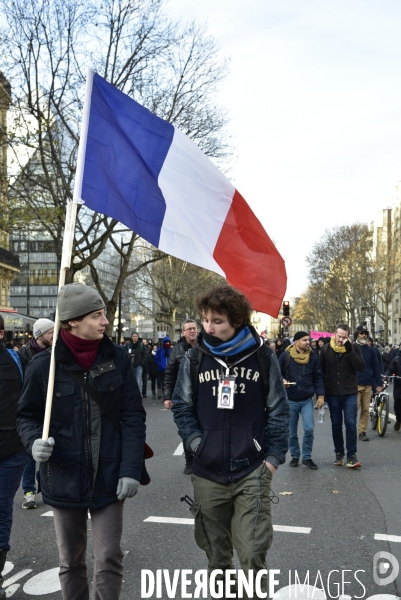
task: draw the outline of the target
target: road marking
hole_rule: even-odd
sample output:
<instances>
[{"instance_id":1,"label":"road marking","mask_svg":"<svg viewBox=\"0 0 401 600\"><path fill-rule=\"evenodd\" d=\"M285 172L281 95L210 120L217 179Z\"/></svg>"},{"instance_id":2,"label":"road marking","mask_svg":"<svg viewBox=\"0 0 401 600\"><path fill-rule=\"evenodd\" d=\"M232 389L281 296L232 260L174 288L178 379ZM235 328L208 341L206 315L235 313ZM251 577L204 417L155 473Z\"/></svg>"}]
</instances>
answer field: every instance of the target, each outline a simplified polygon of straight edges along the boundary
<instances>
[{"instance_id":1,"label":"road marking","mask_svg":"<svg viewBox=\"0 0 401 600\"><path fill-rule=\"evenodd\" d=\"M182 518L177 518L159 517L155 517L151 516L144 520L144 522L168 523L173 524L188 524L193 525L194 523L194 519Z\"/></svg>"},{"instance_id":2,"label":"road marking","mask_svg":"<svg viewBox=\"0 0 401 600\"><path fill-rule=\"evenodd\" d=\"M144 520L144 522L166 523L173 524L183 524L194 525L194 519L185 518L161 517L151 516ZM273 525L273 531L287 532L308 534L312 531L310 527L297 527L289 526Z\"/></svg>"},{"instance_id":3,"label":"road marking","mask_svg":"<svg viewBox=\"0 0 401 600\"><path fill-rule=\"evenodd\" d=\"M8 573L14 568L14 564L12 562L8 561L6 561L4 568L2 572L2 575L3 577Z\"/></svg>"},{"instance_id":4,"label":"road marking","mask_svg":"<svg viewBox=\"0 0 401 600\"><path fill-rule=\"evenodd\" d=\"M308 534L312 531L310 527L305 527L287 526L273 525L273 530L275 531L288 532L299 533Z\"/></svg>"},{"instance_id":5,"label":"road marking","mask_svg":"<svg viewBox=\"0 0 401 600\"><path fill-rule=\"evenodd\" d=\"M389 412L389 417L396 421L396 416L394 414L390 413Z\"/></svg>"},{"instance_id":6,"label":"road marking","mask_svg":"<svg viewBox=\"0 0 401 600\"><path fill-rule=\"evenodd\" d=\"M14 584L7 588L6 593L6 598L8 598L14 595L15 592L20 588L20 584Z\"/></svg>"},{"instance_id":7,"label":"road marking","mask_svg":"<svg viewBox=\"0 0 401 600\"><path fill-rule=\"evenodd\" d=\"M59 567L57 567L40 573L28 580L24 585L23 590L26 594L30 594L34 596L41 596L62 590L59 579Z\"/></svg>"},{"instance_id":8,"label":"road marking","mask_svg":"<svg viewBox=\"0 0 401 600\"><path fill-rule=\"evenodd\" d=\"M376 533L374 537L375 540L383 541L396 542L400 542L401 544L401 536L392 535L382 534L378 534Z\"/></svg>"},{"instance_id":9,"label":"road marking","mask_svg":"<svg viewBox=\"0 0 401 600\"><path fill-rule=\"evenodd\" d=\"M41 514L42 517L53 517L54 519L54 512L52 511L48 511L46 512ZM89 512L88 513L87 518L90 519L91 519L91 516Z\"/></svg>"},{"instance_id":10,"label":"road marking","mask_svg":"<svg viewBox=\"0 0 401 600\"><path fill-rule=\"evenodd\" d=\"M29 573L32 572L32 569L25 569L17 573L8 579L4 581L3 586L4 588L14 583Z\"/></svg>"},{"instance_id":11,"label":"road marking","mask_svg":"<svg viewBox=\"0 0 401 600\"><path fill-rule=\"evenodd\" d=\"M177 455L181 455L185 453L184 452L183 443L180 443L174 453L173 456Z\"/></svg>"}]
</instances>

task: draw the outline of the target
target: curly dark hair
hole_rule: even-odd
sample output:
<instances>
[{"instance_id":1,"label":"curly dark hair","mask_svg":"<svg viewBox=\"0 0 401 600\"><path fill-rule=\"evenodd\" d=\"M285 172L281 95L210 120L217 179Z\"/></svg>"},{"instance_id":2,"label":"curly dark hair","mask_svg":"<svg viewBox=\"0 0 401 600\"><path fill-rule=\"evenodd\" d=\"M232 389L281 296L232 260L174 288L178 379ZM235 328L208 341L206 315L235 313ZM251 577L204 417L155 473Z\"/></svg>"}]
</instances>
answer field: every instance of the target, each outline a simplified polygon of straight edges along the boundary
<instances>
[{"instance_id":1,"label":"curly dark hair","mask_svg":"<svg viewBox=\"0 0 401 600\"><path fill-rule=\"evenodd\" d=\"M228 285L224 285L213 288L205 293L196 297L195 302L201 317L210 310L218 313L227 315L228 320L231 326L237 328L241 326L250 324L250 318L252 309L249 301L245 295L238 290Z\"/></svg>"}]
</instances>

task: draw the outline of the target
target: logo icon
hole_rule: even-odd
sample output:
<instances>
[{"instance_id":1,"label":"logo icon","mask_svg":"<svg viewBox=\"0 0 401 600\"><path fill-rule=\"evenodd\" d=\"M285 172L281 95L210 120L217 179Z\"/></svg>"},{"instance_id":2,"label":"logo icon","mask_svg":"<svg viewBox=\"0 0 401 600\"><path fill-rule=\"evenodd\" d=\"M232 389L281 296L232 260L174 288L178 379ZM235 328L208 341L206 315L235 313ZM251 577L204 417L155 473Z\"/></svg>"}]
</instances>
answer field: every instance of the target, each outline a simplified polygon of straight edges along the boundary
<instances>
[{"instance_id":1,"label":"logo icon","mask_svg":"<svg viewBox=\"0 0 401 600\"><path fill-rule=\"evenodd\" d=\"M380 551L373 556L373 578L376 584L380 586L385 586L393 582L397 577L399 573L399 564L397 559L390 553L384 551Z\"/></svg>"}]
</instances>

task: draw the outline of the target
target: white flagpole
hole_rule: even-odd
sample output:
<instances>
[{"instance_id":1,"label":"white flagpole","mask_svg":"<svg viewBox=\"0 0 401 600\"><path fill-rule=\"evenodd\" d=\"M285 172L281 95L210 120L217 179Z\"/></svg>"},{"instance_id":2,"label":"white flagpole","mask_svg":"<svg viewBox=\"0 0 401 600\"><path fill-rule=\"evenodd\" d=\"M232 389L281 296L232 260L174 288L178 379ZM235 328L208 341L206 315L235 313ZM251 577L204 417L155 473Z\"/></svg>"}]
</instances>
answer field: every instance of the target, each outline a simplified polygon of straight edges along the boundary
<instances>
[{"instance_id":1,"label":"white flagpole","mask_svg":"<svg viewBox=\"0 0 401 600\"><path fill-rule=\"evenodd\" d=\"M92 69L88 68L87 73L86 88L79 146L78 151L73 201L67 203L65 225L62 250L61 264L58 290L65 284L66 272L70 267L75 230L76 218L78 205L83 203L81 198L82 192L82 185L89 118L93 78L94 73ZM60 324L58 316L58 308L56 305L55 322L49 374L42 439L47 440L49 436L49 430L53 396L55 375L55 347L60 328Z\"/></svg>"}]
</instances>

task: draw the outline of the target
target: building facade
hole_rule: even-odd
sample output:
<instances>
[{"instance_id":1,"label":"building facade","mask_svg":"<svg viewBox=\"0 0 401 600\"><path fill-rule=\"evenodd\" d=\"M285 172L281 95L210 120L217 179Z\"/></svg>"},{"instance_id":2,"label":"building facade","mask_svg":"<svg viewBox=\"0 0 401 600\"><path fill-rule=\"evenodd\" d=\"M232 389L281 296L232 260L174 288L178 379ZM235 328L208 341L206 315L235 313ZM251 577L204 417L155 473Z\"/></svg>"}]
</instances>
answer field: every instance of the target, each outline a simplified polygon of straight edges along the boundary
<instances>
[{"instance_id":1,"label":"building facade","mask_svg":"<svg viewBox=\"0 0 401 600\"><path fill-rule=\"evenodd\" d=\"M7 196L8 192L7 163L7 115L11 101L11 86L2 73L0 71L0 195L1 217L6 222L7 217ZM5 222L0 228L0 310L5 309L11 309L12 305L10 301L10 284L19 272L19 257L10 250L9 241L9 236L5 229Z\"/></svg>"}]
</instances>

